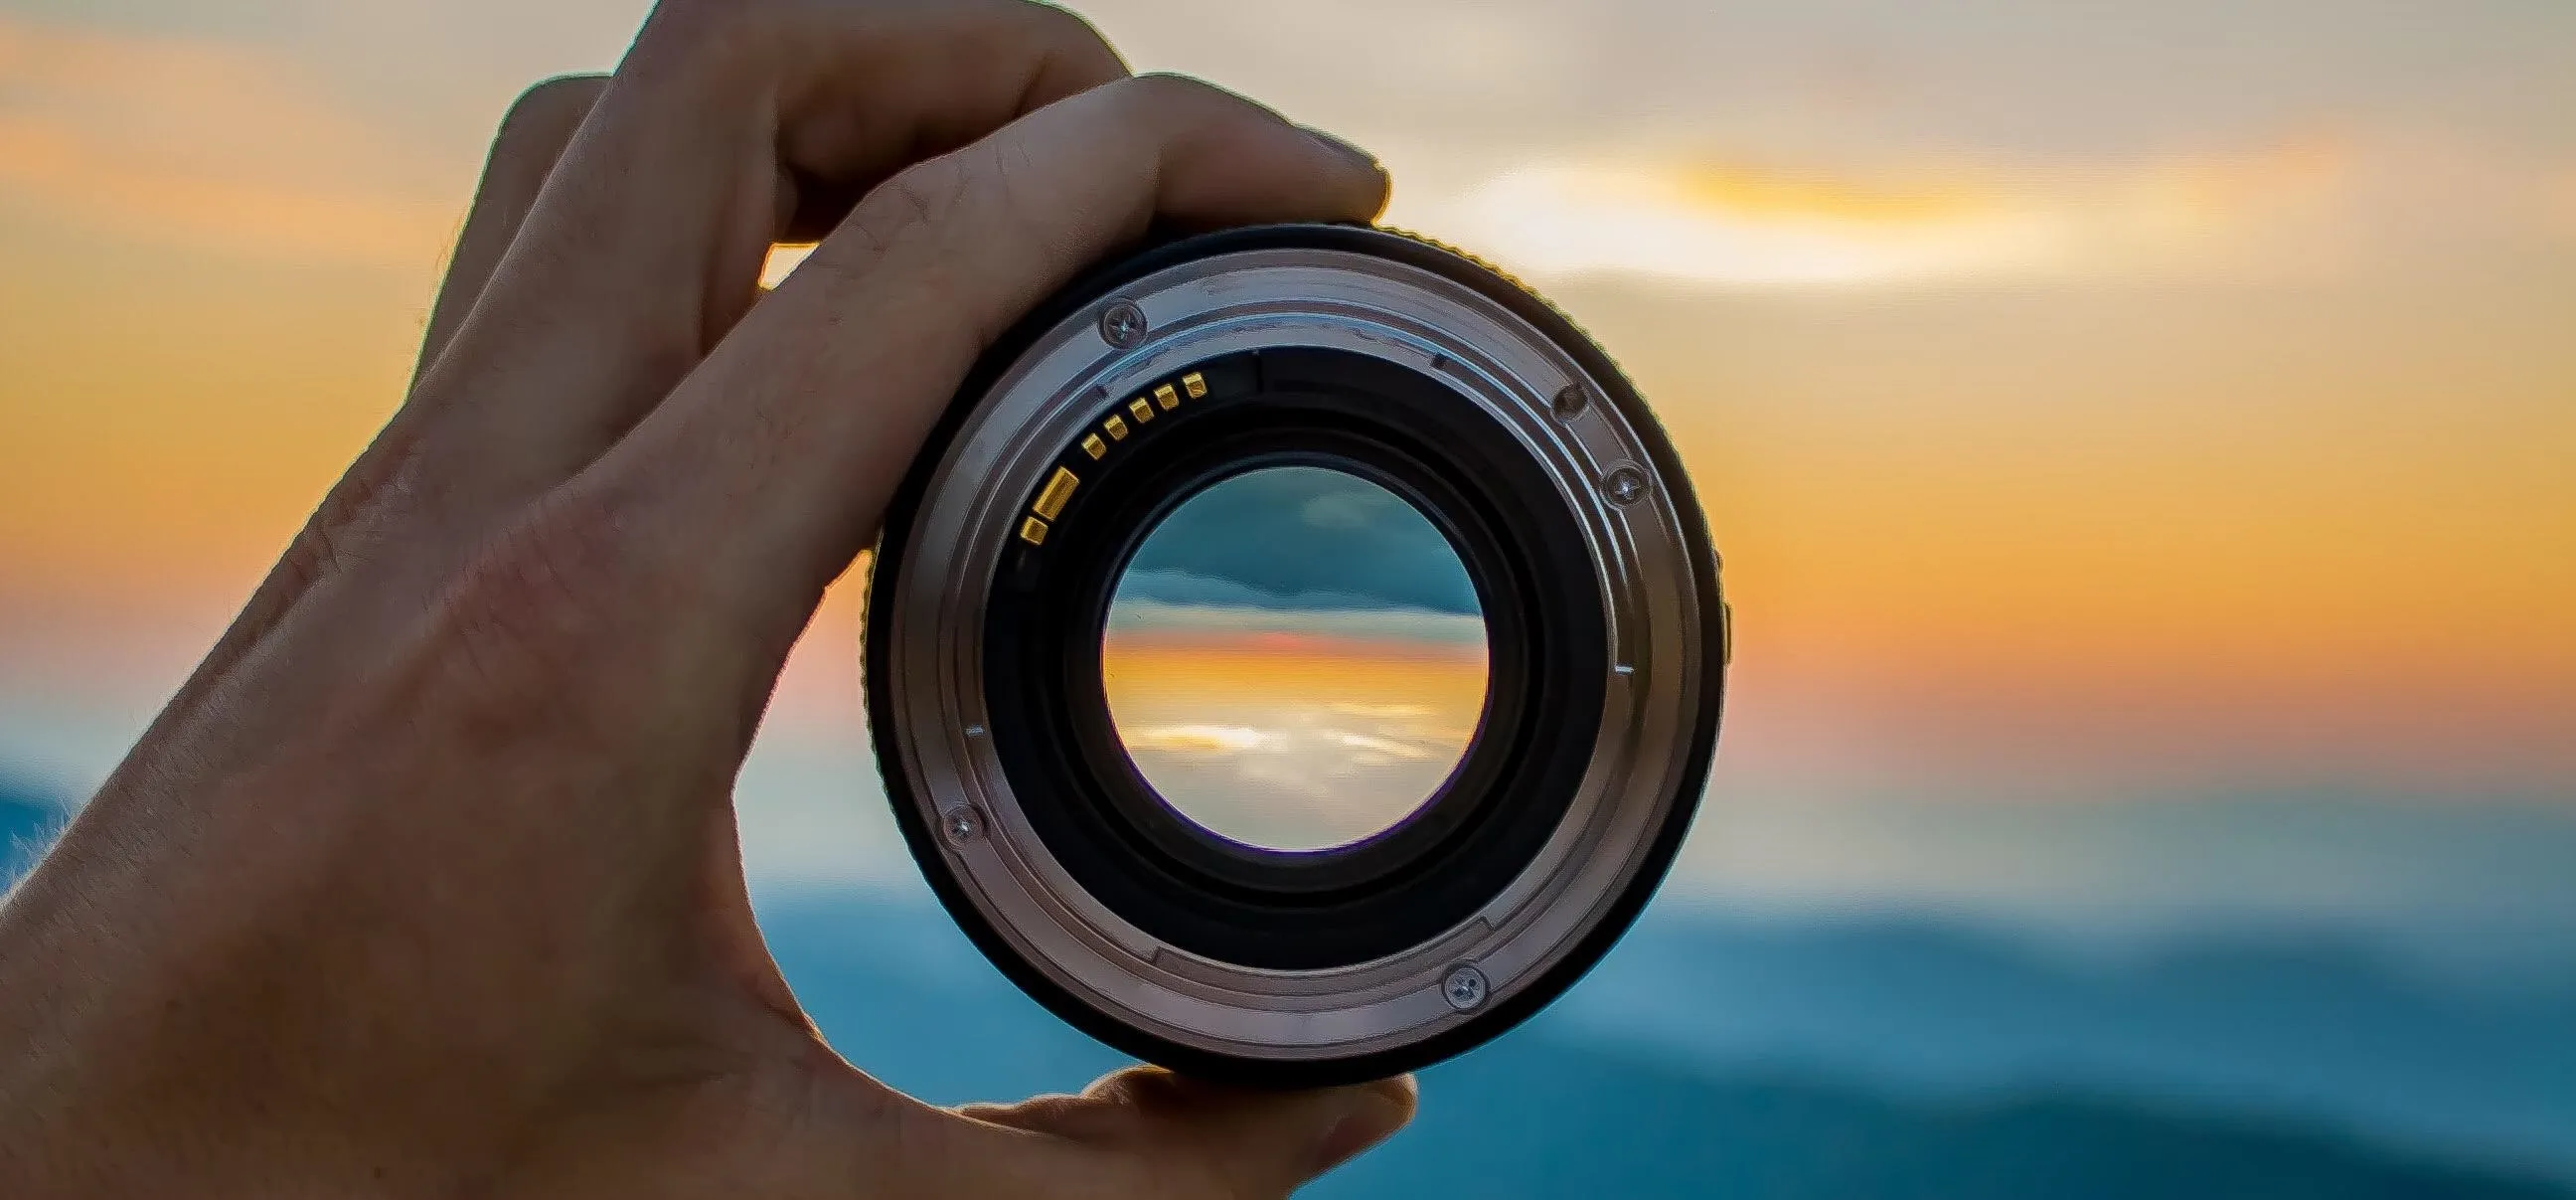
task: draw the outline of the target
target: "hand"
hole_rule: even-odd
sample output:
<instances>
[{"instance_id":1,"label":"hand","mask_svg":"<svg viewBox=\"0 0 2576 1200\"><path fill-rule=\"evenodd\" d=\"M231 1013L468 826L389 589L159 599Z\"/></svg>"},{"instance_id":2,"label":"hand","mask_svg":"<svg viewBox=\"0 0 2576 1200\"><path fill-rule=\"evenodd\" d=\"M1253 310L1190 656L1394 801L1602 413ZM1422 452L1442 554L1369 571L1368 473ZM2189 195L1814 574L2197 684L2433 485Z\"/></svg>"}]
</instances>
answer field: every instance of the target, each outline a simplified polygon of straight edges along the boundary
<instances>
[{"instance_id":1,"label":"hand","mask_svg":"<svg viewBox=\"0 0 2576 1200\"><path fill-rule=\"evenodd\" d=\"M1223 1093L1142 1068L1109 1076L1083 1095L944 1111L898 1096L837 1058L804 1018L755 931L737 852L730 789L785 656L825 589L875 534L891 490L970 362L997 331L1084 265L1162 222L1180 226L1374 216L1385 181L1366 158L1230 95L1178 78L1135 78L1079 19L1018 0L672 0L652 15L615 76L540 85L505 120L431 321L413 390L185 687L0 915L0 1194L11 1196L1276 1196L1396 1129L1412 1111L1410 1082L1305 1094ZM755 285L772 240L828 230L817 252L773 295Z\"/></svg>"}]
</instances>

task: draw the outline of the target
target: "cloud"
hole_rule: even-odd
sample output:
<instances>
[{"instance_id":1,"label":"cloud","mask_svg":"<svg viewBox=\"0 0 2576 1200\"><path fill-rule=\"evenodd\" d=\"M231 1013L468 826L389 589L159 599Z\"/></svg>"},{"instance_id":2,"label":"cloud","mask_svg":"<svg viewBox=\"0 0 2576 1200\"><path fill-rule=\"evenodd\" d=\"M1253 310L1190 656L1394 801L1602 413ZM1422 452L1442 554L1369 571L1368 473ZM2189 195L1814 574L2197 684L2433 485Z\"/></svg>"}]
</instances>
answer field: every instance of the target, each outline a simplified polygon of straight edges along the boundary
<instances>
[{"instance_id":1,"label":"cloud","mask_svg":"<svg viewBox=\"0 0 2576 1200\"><path fill-rule=\"evenodd\" d=\"M1473 583L1448 540L1421 511L1392 492L1353 475L1323 468L1294 466L1261 469L1232 477L1194 496L1166 517L1140 546L1120 587L1120 597L1181 604L1289 610L1417 609L1463 615L1481 613Z\"/></svg>"},{"instance_id":2,"label":"cloud","mask_svg":"<svg viewBox=\"0 0 2576 1200\"><path fill-rule=\"evenodd\" d=\"M1108 628L1112 634L1191 632L1235 635L1282 634L1313 641L1320 646L1334 640L1482 646L1486 640L1485 627L1480 617L1410 608L1305 609L1252 605L1189 604L1121 597L1110 610Z\"/></svg>"},{"instance_id":3,"label":"cloud","mask_svg":"<svg viewBox=\"0 0 2576 1200\"><path fill-rule=\"evenodd\" d=\"M1120 580L1116 601L1127 604L1146 602L1199 607L1262 609L1278 612L1363 611L1391 608L1384 598L1354 592L1318 590L1289 593L1273 592L1235 580L1170 568L1132 569Z\"/></svg>"},{"instance_id":4,"label":"cloud","mask_svg":"<svg viewBox=\"0 0 2576 1200\"><path fill-rule=\"evenodd\" d=\"M1365 764L1400 761L1424 761L1439 757L1434 751L1411 742L1363 733L1337 732L1333 736L1333 743L1355 753L1355 760ZM1449 758L1456 758L1453 750Z\"/></svg>"},{"instance_id":5,"label":"cloud","mask_svg":"<svg viewBox=\"0 0 2576 1200\"><path fill-rule=\"evenodd\" d=\"M1506 171L1455 197L1427 200L1406 216L1482 249L1521 272L1544 279L1606 274L1713 287L1829 286L1934 280L2245 270L2280 251L2345 200L2353 171L2350 150L2332 139L2308 139L2236 154L2207 154L2107 164L2059 163L1977 169L1957 163L1912 168L1669 158L1539 161Z\"/></svg>"},{"instance_id":6,"label":"cloud","mask_svg":"<svg viewBox=\"0 0 2576 1200\"><path fill-rule=\"evenodd\" d=\"M253 50L216 42L107 33L0 18L0 194L11 195L106 235L204 245L273 257L418 268L436 263L462 211L462 197L453 194L456 165L427 161L345 114L347 106L284 62Z\"/></svg>"},{"instance_id":7,"label":"cloud","mask_svg":"<svg viewBox=\"0 0 2576 1200\"><path fill-rule=\"evenodd\" d=\"M1357 841L1392 825L1435 793L1462 756L1473 731L1442 726L1428 713L1371 718L1344 711L1344 706L1281 702L1236 723L1192 722L1161 724L1121 721L1121 740L1158 794L1184 816L1223 836L1278 849L1316 849Z\"/></svg>"},{"instance_id":8,"label":"cloud","mask_svg":"<svg viewBox=\"0 0 2576 1200\"><path fill-rule=\"evenodd\" d=\"M2539 155L2478 148L2432 138L2362 137L2330 130L2285 136L2244 146L2124 157L1818 156L1812 161L1657 154L1539 157L1445 192L1407 197L1388 220L1466 245L1540 282L1617 276L1688 289L1731 290L2061 280L2262 280L2440 260L2465 246L2512 254L2566 247L2576 232L2576 173Z\"/></svg>"},{"instance_id":9,"label":"cloud","mask_svg":"<svg viewBox=\"0 0 2576 1200\"><path fill-rule=\"evenodd\" d=\"M1230 754L1277 749L1283 740L1277 732L1243 725L1186 724L1163 726L1144 726L1120 731L1122 741L1130 751L1209 755Z\"/></svg>"}]
</instances>

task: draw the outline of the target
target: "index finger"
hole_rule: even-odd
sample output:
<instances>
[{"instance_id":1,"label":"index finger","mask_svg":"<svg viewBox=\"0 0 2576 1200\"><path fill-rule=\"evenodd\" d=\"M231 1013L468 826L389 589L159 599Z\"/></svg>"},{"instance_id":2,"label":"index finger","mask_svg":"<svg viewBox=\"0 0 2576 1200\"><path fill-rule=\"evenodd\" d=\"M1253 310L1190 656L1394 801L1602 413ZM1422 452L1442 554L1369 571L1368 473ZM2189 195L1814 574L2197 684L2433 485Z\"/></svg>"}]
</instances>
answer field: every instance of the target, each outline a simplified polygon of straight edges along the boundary
<instances>
[{"instance_id":1,"label":"index finger","mask_svg":"<svg viewBox=\"0 0 2576 1200\"><path fill-rule=\"evenodd\" d=\"M918 155L972 140L1047 102L1126 75L1118 56L1079 17L1027 0L664 0L572 139L442 356L417 387L439 409L406 452L416 478L433 481L447 551L464 554L535 496L561 484L599 457L672 389L755 300L762 261L788 222L828 211L841 190L867 187ZM426 551L406 559L400 571L419 581L442 577L453 561Z\"/></svg>"},{"instance_id":2,"label":"index finger","mask_svg":"<svg viewBox=\"0 0 2576 1200\"><path fill-rule=\"evenodd\" d=\"M624 525L652 539L646 554L671 561L723 595L699 597L715 618L799 628L821 590L875 534L896 483L976 356L1011 322L1093 260L1140 235L1157 216L1190 226L1369 219L1384 205L1387 180L1370 159L1222 90L1175 77L1144 77L1100 87L1022 118L987 139L905 171L871 194L772 297L753 311L667 400L576 487L596 487Z\"/></svg>"}]
</instances>

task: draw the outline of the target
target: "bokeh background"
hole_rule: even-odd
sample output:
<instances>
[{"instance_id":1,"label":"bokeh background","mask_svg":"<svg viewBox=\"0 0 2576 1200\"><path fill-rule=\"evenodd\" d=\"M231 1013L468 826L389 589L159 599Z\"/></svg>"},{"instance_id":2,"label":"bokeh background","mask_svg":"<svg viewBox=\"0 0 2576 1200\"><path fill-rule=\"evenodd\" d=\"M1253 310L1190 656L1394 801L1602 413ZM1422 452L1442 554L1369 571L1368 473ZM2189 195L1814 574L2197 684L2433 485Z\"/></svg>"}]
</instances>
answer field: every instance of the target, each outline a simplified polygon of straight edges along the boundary
<instances>
[{"instance_id":1,"label":"bokeh background","mask_svg":"<svg viewBox=\"0 0 2576 1200\"><path fill-rule=\"evenodd\" d=\"M1705 806L1674 880L1633 937L1556 1009L1490 1048L1427 1073L1421 1125L1315 1189L1317 1195L2205 1196L2566 1195L2576 1183L2576 14L2564 0L1799 1L1101 0L1085 9L1139 65L1199 72L1374 148L1398 179L1392 220L1480 250L1541 283L1616 353L1656 403L1702 489L1740 624L1728 726ZM610 66L642 15L642 0L0 0L0 822L25 850L98 782L396 399L488 131L514 92L541 74ZM886 819L857 703L854 608L840 595L807 635L740 788L746 858L777 952L830 1035L856 1062L939 1101L1074 1087L1115 1060L1013 994L930 906Z\"/></svg>"}]
</instances>

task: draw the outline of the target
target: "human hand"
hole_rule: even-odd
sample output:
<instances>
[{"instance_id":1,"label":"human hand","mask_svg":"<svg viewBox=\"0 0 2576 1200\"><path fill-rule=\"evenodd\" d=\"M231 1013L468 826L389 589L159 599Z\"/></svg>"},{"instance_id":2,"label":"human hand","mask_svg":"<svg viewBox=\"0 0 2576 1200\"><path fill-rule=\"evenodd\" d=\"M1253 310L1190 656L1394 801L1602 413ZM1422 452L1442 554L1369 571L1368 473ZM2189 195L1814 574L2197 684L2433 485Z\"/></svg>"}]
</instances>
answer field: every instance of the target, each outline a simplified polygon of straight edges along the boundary
<instances>
[{"instance_id":1,"label":"human hand","mask_svg":"<svg viewBox=\"0 0 2576 1200\"><path fill-rule=\"evenodd\" d=\"M1138 78L1077 18L1018 0L668 0L611 79L560 79L529 92L504 124L430 323L414 387L203 664L0 915L0 1193L12 1196L1276 1196L1397 1129L1412 1112L1410 1082L1289 1095L1224 1092L1137 1068L1075 1096L945 1111L899 1096L842 1062L814 1033L762 945L744 892L730 790L784 658L828 585L874 536L891 490L974 356L1006 324L1083 266L1160 221L1181 225L1373 217L1385 180L1367 159L1216 89L1174 78ZM766 299L755 283L771 241L830 230L815 254Z\"/></svg>"}]
</instances>

